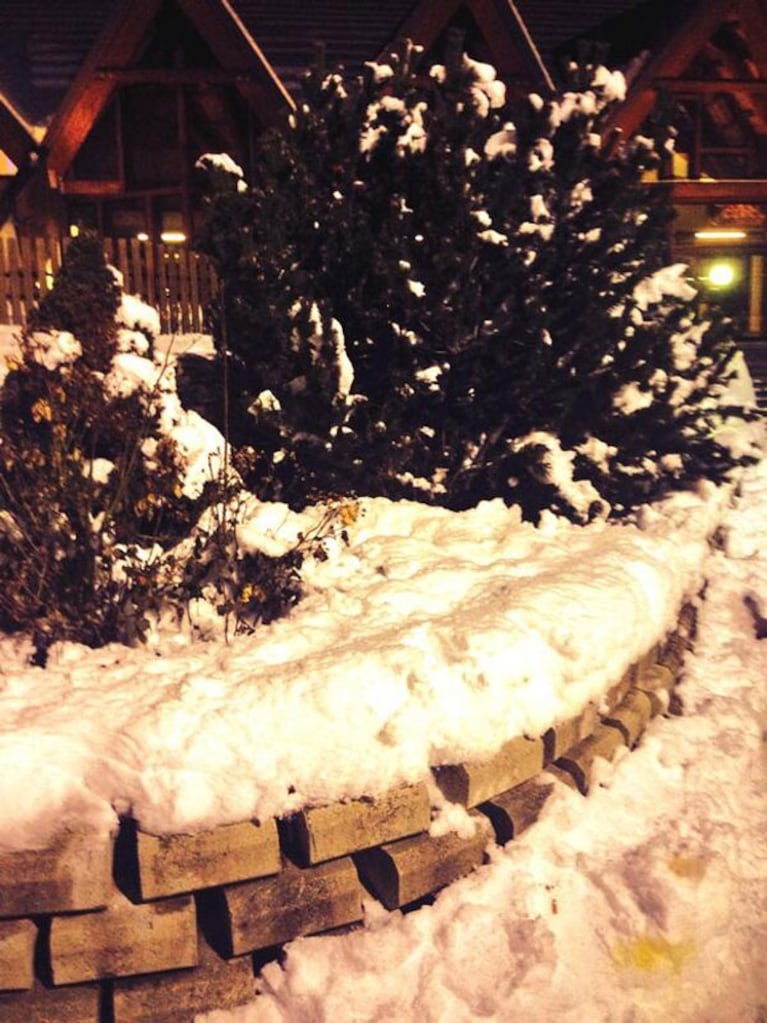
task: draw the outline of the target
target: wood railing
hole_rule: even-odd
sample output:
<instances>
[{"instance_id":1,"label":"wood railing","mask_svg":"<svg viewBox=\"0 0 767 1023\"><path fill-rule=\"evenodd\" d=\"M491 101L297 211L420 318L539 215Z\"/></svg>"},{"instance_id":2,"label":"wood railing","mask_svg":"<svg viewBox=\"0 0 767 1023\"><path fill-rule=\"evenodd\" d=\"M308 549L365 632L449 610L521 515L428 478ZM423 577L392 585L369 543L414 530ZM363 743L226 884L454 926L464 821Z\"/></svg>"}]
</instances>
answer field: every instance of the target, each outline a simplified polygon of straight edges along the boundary
<instances>
[{"instance_id":1,"label":"wood railing","mask_svg":"<svg viewBox=\"0 0 767 1023\"><path fill-rule=\"evenodd\" d=\"M159 311L163 333L184 333L204 331L205 310L217 291L217 280L211 265L206 259L185 246L163 244L124 238L105 238L104 243L106 259L123 274L125 292L139 295ZM14 239L0 237L0 324L25 325L30 312L48 292L61 265L62 252L70 241L47 237Z\"/></svg>"}]
</instances>

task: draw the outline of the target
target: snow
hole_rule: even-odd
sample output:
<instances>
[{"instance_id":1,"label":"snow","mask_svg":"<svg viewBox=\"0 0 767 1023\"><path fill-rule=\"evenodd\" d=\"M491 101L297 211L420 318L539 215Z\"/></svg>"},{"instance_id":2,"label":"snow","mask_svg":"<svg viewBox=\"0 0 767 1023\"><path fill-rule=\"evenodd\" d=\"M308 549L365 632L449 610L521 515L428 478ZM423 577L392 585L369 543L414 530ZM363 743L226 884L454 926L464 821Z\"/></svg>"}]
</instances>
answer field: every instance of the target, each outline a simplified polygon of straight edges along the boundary
<instances>
[{"instance_id":1,"label":"snow","mask_svg":"<svg viewBox=\"0 0 767 1023\"><path fill-rule=\"evenodd\" d=\"M354 380L354 367L347 350L343 330L339 321L334 318L331 322L330 330L333 341L336 359L336 366L338 373L337 394L347 402L351 401L351 391Z\"/></svg>"},{"instance_id":2,"label":"snow","mask_svg":"<svg viewBox=\"0 0 767 1023\"><path fill-rule=\"evenodd\" d=\"M155 337L159 335L161 329L159 313L156 309L144 302L137 296L123 292L117 314L117 321L131 330L141 332Z\"/></svg>"},{"instance_id":3,"label":"snow","mask_svg":"<svg viewBox=\"0 0 767 1023\"><path fill-rule=\"evenodd\" d=\"M39 331L32 334L31 339L31 353L35 362L41 365L51 372L62 366L74 363L82 354L82 348L80 342L70 332L62 331L51 332Z\"/></svg>"},{"instance_id":4,"label":"snow","mask_svg":"<svg viewBox=\"0 0 767 1023\"><path fill-rule=\"evenodd\" d=\"M390 134L389 124L380 122L383 114L395 115L398 121L398 132L395 141L395 150L399 156L403 156L406 151L423 152L426 147L427 138L423 117L427 107L426 102L419 102L410 107L399 97L385 95L378 100L368 105L360 137L359 147L362 154L370 154L375 150L384 137Z\"/></svg>"},{"instance_id":5,"label":"snow","mask_svg":"<svg viewBox=\"0 0 767 1023\"><path fill-rule=\"evenodd\" d=\"M287 813L299 806L384 791L399 783L426 778L431 765L487 756L515 735L541 733L554 722L577 714L673 625L679 605L699 589L707 538L716 525L723 494L710 489L702 495L681 495L666 504L644 528L597 523L581 528L548 515L536 529L497 500L460 514L405 501L361 500L351 512L336 508L335 521L344 523L348 544L326 526L334 511L316 508L297 515L283 506L246 502L237 535L244 547L284 552L305 536L327 534L324 560L308 559L304 571L309 593L289 617L231 642L200 642L189 623L160 622L146 647L91 650L70 643L53 647L45 670L24 664L29 645L15 636L0 638L0 804L0 847L44 845L62 819L105 829L114 826L116 812L131 812L150 832L174 832ZM13 798L23 784L24 801Z\"/></svg>"},{"instance_id":6,"label":"snow","mask_svg":"<svg viewBox=\"0 0 767 1023\"><path fill-rule=\"evenodd\" d=\"M663 298L667 296L678 299L683 302L689 303L695 298L697 291L685 278L688 271L687 265L679 263L664 267L640 281L636 286L633 293L633 298L640 310L646 310L652 305L662 302Z\"/></svg>"},{"instance_id":7,"label":"snow","mask_svg":"<svg viewBox=\"0 0 767 1023\"><path fill-rule=\"evenodd\" d=\"M554 160L554 149L550 140L546 138L542 137L536 140L535 147L531 149L528 161L528 165L531 172L546 171L552 169Z\"/></svg>"},{"instance_id":8,"label":"snow","mask_svg":"<svg viewBox=\"0 0 767 1023\"><path fill-rule=\"evenodd\" d=\"M365 62L363 65L371 70L373 81L379 83L391 79L394 75L394 71L391 65L372 62Z\"/></svg>"},{"instance_id":9,"label":"snow","mask_svg":"<svg viewBox=\"0 0 767 1023\"><path fill-rule=\"evenodd\" d=\"M441 892L434 904L408 914L388 912L370 898L363 928L348 934L299 939L287 946L284 962L268 964L258 981L259 996L247 1007L199 1016L196 1023L473 1023L477 1020L555 1020L559 1023L755 1023L764 1018L767 947L763 939L767 911L766 862L767 808L764 792L767 652L757 640L744 596L760 593L763 614L767 587L767 467L764 462L745 477L741 495L722 518L722 546L708 552L704 565L709 584L700 611L695 652L687 657L681 691L684 716L654 719L638 748L612 765L603 764L601 781L585 799L558 782L539 822L504 848L490 847L490 863Z\"/></svg>"},{"instance_id":10,"label":"snow","mask_svg":"<svg viewBox=\"0 0 767 1023\"><path fill-rule=\"evenodd\" d=\"M504 83L497 78L496 70L492 65L475 60L464 54L462 58L463 67L472 73L473 81L470 87L472 103L480 116L485 117L489 114L490 110L502 107L506 100L506 88ZM446 80L447 72L444 65L434 64L429 68L429 74L437 83L442 83Z\"/></svg>"},{"instance_id":11,"label":"snow","mask_svg":"<svg viewBox=\"0 0 767 1023\"><path fill-rule=\"evenodd\" d=\"M595 506L601 509L601 516L606 517L610 510L593 485L587 479L575 480L573 476L576 452L563 450L559 438L547 432L538 430L514 440L511 450L517 451L539 448L541 453L537 457L535 468L536 473L544 482L552 484L583 521L587 520Z\"/></svg>"},{"instance_id":12,"label":"snow","mask_svg":"<svg viewBox=\"0 0 767 1023\"><path fill-rule=\"evenodd\" d=\"M488 138L485 144L484 151L487 158L491 160L503 157L512 157L516 152L517 147L516 140L517 137L514 125L509 123L501 130L495 133Z\"/></svg>"},{"instance_id":13,"label":"snow","mask_svg":"<svg viewBox=\"0 0 767 1023\"><path fill-rule=\"evenodd\" d=\"M232 158L228 153L205 153L196 161L195 168L205 171L211 166L215 167L221 171L233 176L236 180L236 187L238 192L243 192L247 191L247 184L244 178L244 173L242 169Z\"/></svg>"}]
</instances>

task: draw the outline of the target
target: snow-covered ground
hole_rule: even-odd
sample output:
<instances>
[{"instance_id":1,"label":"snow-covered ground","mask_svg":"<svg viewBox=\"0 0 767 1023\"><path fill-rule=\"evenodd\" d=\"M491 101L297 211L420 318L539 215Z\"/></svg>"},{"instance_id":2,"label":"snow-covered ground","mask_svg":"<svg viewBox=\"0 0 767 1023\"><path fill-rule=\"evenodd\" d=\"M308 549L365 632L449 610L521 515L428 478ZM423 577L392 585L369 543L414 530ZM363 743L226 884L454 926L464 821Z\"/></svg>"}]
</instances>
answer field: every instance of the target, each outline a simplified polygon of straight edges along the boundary
<instances>
[{"instance_id":1,"label":"snow-covered ground","mask_svg":"<svg viewBox=\"0 0 767 1023\"><path fill-rule=\"evenodd\" d=\"M371 900L364 929L340 936L299 939L288 946L284 965L269 964L262 973L259 996L248 1008L205 1015L205 1023L474 1023L478 1021L557 1023L763 1023L767 1018L767 753L767 643L759 642L744 597L751 597L765 615L767 599L767 464L763 463L744 482L743 493L723 522L720 548L707 558L708 589L699 614L699 636L681 685L684 716L654 720L638 748L604 770L602 780L586 799L560 785L536 825L504 849L493 849L491 863L444 891L433 904L408 915L388 913Z\"/></svg>"}]
</instances>

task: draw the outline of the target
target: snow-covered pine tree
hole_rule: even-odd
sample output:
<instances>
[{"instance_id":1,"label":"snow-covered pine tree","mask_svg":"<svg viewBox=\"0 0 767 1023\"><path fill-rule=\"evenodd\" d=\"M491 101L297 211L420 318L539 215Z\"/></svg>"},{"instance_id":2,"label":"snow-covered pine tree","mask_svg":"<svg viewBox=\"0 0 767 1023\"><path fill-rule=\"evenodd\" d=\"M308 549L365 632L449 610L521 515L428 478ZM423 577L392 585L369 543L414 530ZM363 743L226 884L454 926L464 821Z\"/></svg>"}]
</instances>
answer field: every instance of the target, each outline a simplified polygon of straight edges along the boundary
<instances>
[{"instance_id":1,"label":"snow-covered pine tree","mask_svg":"<svg viewBox=\"0 0 767 1023\"><path fill-rule=\"evenodd\" d=\"M651 200L641 178L671 136L640 137L617 148L599 133L604 110L623 90L623 77L596 65L574 69L574 85L549 101L536 96L509 103L492 67L472 61L454 45L445 63L421 75L411 46L387 65L371 65L356 83L318 68L307 79L305 99L285 129L264 138L253 189L226 157L203 157L214 187L201 248L213 258L223 283L216 327L220 350L231 354L236 440L246 440L256 449L256 481L263 493L301 503L319 490L407 496L460 508L492 496L519 503L530 517L549 507L582 521L611 512L618 514L702 476L720 479L733 462L714 434L730 346L722 341L727 323L698 323L684 268L667 266L666 235L669 210L659 190Z\"/></svg>"}]
</instances>

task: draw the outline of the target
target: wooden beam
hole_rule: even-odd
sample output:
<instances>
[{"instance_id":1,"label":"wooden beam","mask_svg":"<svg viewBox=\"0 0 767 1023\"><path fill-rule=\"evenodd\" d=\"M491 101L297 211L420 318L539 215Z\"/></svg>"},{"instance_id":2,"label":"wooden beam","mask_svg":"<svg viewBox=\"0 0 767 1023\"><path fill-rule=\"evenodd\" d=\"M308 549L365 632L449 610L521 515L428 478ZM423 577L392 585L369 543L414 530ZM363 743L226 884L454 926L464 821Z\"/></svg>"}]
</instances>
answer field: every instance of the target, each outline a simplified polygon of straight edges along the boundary
<instances>
[{"instance_id":1,"label":"wooden beam","mask_svg":"<svg viewBox=\"0 0 767 1023\"><path fill-rule=\"evenodd\" d=\"M37 144L31 133L21 119L9 104L8 105L0 95L0 147L19 169L23 167L30 158L30 154L37 151Z\"/></svg>"},{"instance_id":2,"label":"wooden beam","mask_svg":"<svg viewBox=\"0 0 767 1023\"><path fill-rule=\"evenodd\" d=\"M617 129L627 136L635 135L655 104L656 98L654 84L658 79L676 78L684 72L690 62L731 13L735 5L735 0L700 0L656 53L646 61L644 66L631 85L627 99L615 109L608 119L602 131L605 137Z\"/></svg>"},{"instance_id":3,"label":"wooden beam","mask_svg":"<svg viewBox=\"0 0 767 1023\"><path fill-rule=\"evenodd\" d=\"M216 84L232 85L257 81L259 77L253 70L231 70L215 68L100 68L94 74L95 79L121 85L146 84L158 84L170 86Z\"/></svg>"},{"instance_id":4,"label":"wooden beam","mask_svg":"<svg viewBox=\"0 0 767 1023\"><path fill-rule=\"evenodd\" d=\"M400 28L395 38L390 41L378 56L378 60L386 60L398 41L409 39L414 43L427 49L433 45L460 5L460 0L420 0Z\"/></svg>"},{"instance_id":5,"label":"wooden beam","mask_svg":"<svg viewBox=\"0 0 767 1023\"><path fill-rule=\"evenodd\" d=\"M510 0L475 0L469 6L493 56L493 62L501 77L506 77L522 68L524 78L530 81L531 86L549 93L553 91L553 82L518 11Z\"/></svg>"},{"instance_id":6,"label":"wooden beam","mask_svg":"<svg viewBox=\"0 0 767 1023\"><path fill-rule=\"evenodd\" d=\"M199 73L180 71L177 76L173 69L139 70L131 67L153 30L161 0L121 0L77 75L54 118L47 133L45 143L50 152L49 167L62 178L118 86L127 82L156 82L173 85L216 80L217 71ZM295 106L272 67L227 0L178 0L178 5L207 43L221 66L221 82L234 82L248 102L255 103L261 120L268 123Z\"/></svg>"},{"instance_id":7,"label":"wooden beam","mask_svg":"<svg viewBox=\"0 0 767 1023\"><path fill-rule=\"evenodd\" d=\"M62 180L60 186L63 194L74 196L117 196L123 194L123 183L119 180Z\"/></svg>"},{"instance_id":8,"label":"wooden beam","mask_svg":"<svg viewBox=\"0 0 767 1023\"><path fill-rule=\"evenodd\" d=\"M749 92L756 94L767 94L767 79L745 79L725 78L714 80L700 80L660 78L655 80L654 87L658 90L663 90L670 93L694 96L713 93Z\"/></svg>"},{"instance_id":9,"label":"wooden beam","mask_svg":"<svg viewBox=\"0 0 767 1023\"><path fill-rule=\"evenodd\" d=\"M714 203L719 204L736 203L757 204L767 202L767 179L728 179L714 180L667 179L654 183L648 183L649 188L661 187L669 189L671 201L678 204L701 203Z\"/></svg>"}]
</instances>

